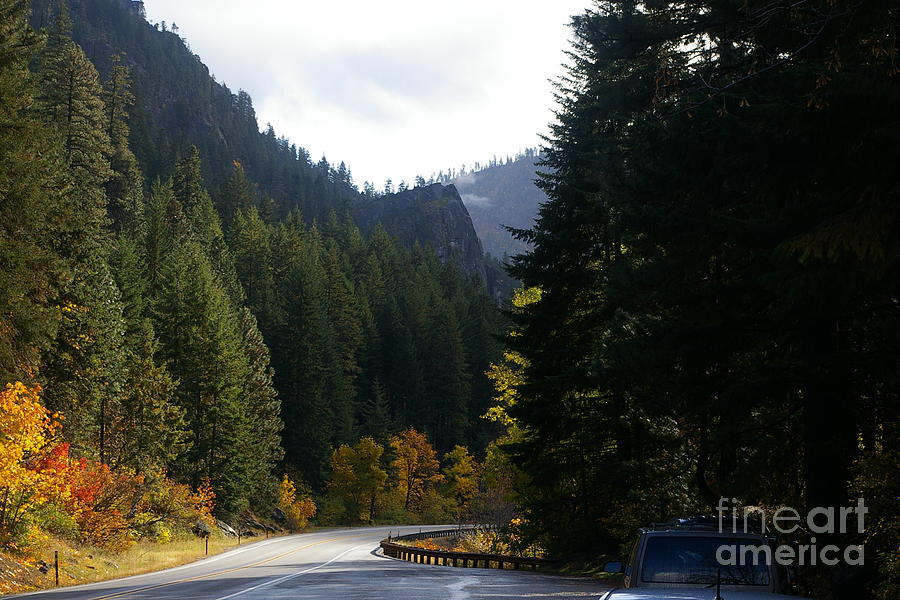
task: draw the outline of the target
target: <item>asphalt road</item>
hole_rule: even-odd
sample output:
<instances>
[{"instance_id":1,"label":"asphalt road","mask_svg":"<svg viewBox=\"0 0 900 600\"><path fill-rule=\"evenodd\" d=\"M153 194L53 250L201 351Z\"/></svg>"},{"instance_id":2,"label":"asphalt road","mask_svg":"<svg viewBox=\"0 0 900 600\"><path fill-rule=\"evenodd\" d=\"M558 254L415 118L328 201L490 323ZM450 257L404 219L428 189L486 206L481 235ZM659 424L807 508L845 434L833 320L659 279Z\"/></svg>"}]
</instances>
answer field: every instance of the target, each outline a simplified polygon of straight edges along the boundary
<instances>
[{"instance_id":1,"label":"asphalt road","mask_svg":"<svg viewBox=\"0 0 900 600\"><path fill-rule=\"evenodd\" d=\"M602 584L589 579L548 575L527 571L460 568L416 564L381 556L377 544L391 530L395 536L399 529L386 527L336 530L269 539L200 561L164 571L93 584L44 591L3 598L31 598L35 600L232 600L340 599L345 600L460 600L479 599L502 600L569 598L598 598L605 589ZM401 528L400 534L417 532L419 528Z\"/></svg>"}]
</instances>

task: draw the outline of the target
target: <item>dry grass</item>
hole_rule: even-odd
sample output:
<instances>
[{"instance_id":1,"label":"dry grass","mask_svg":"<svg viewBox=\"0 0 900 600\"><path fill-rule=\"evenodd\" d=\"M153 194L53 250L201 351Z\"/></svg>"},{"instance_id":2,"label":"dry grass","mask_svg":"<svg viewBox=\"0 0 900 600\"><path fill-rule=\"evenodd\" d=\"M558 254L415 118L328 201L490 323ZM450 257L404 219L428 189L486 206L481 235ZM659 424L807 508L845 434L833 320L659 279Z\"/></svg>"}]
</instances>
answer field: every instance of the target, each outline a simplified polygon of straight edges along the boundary
<instances>
[{"instance_id":1,"label":"dry grass","mask_svg":"<svg viewBox=\"0 0 900 600\"><path fill-rule=\"evenodd\" d=\"M10 594L29 589L34 589L33 582L40 573L37 571L37 567L17 561L0 553L0 595Z\"/></svg>"},{"instance_id":2,"label":"dry grass","mask_svg":"<svg viewBox=\"0 0 900 600\"><path fill-rule=\"evenodd\" d=\"M0 563L0 593L20 592L54 587L55 583L53 566L54 550L59 552L60 587L100 581L161 570L192 562L205 557L205 540L187 534L164 544L145 541L138 542L124 552L115 553L89 548L80 548L59 540L51 540L41 558L48 564L49 570L45 575L38 571L38 562L33 559L26 562L17 562L17 570ZM214 534L209 540L209 555L218 554L238 547L237 539ZM241 544L248 544L263 538L242 538ZM17 576L12 577L14 570Z\"/></svg>"}]
</instances>

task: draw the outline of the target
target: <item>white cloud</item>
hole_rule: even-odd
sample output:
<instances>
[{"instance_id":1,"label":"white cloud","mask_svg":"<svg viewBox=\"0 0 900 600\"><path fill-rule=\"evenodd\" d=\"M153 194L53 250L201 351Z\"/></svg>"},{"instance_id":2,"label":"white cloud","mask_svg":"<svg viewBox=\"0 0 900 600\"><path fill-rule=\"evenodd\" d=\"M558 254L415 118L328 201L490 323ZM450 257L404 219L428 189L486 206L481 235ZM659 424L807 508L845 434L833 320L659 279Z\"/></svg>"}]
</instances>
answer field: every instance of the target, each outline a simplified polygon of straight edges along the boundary
<instances>
[{"instance_id":1,"label":"white cloud","mask_svg":"<svg viewBox=\"0 0 900 600\"><path fill-rule=\"evenodd\" d=\"M490 198L474 194L462 194L461 198L466 206L487 206L492 203L492 199Z\"/></svg>"},{"instance_id":2,"label":"white cloud","mask_svg":"<svg viewBox=\"0 0 900 600\"><path fill-rule=\"evenodd\" d=\"M553 99L549 79L559 77L569 34L569 16L583 11L591 0L559 0L537 3L515 0L406 0L322 2L271 0L240 1L146 0L149 20L178 24L181 33L217 77L234 91L244 89L252 95L261 127L271 121L277 133L306 148L315 160L325 153L331 162L345 161L358 181L411 180L415 177L517 151L540 143L539 136L552 119Z\"/></svg>"},{"instance_id":3,"label":"white cloud","mask_svg":"<svg viewBox=\"0 0 900 600\"><path fill-rule=\"evenodd\" d=\"M453 181L454 185L458 188L462 188L467 187L472 185L476 182L476 178L475 174L467 174L455 178Z\"/></svg>"}]
</instances>

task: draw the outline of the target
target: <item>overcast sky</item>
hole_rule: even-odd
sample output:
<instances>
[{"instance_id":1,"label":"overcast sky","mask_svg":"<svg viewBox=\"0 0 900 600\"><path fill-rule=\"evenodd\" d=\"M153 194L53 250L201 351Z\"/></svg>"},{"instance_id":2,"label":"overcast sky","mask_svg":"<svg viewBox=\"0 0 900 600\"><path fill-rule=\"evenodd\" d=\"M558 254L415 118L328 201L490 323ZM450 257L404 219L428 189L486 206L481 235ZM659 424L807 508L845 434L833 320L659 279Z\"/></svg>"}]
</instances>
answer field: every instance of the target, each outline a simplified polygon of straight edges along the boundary
<instances>
[{"instance_id":1,"label":"overcast sky","mask_svg":"<svg viewBox=\"0 0 900 600\"><path fill-rule=\"evenodd\" d=\"M145 0L148 20L177 24L180 33L218 79L234 91L245 89L253 98L261 128L270 122L278 133L307 149L315 161L324 154L333 165L345 160L360 188L367 179L380 188L386 178L411 182L418 173L426 177L440 170L511 154L537 144L553 117L554 100L549 80L560 76L570 37L570 16L582 12L591 0L315 0Z\"/></svg>"}]
</instances>

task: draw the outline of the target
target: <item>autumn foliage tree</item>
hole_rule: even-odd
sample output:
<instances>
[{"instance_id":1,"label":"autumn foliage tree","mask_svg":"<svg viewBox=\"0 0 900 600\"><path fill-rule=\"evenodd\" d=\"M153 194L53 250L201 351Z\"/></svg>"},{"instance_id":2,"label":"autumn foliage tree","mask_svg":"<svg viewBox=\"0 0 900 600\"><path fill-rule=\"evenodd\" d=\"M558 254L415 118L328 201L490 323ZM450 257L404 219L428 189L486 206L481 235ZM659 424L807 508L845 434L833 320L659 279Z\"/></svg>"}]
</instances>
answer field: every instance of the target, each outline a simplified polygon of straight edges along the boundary
<instances>
[{"instance_id":1,"label":"autumn foliage tree","mask_svg":"<svg viewBox=\"0 0 900 600\"><path fill-rule=\"evenodd\" d=\"M48 504L64 508L77 525L81 540L92 545L121 548L128 543L129 523L127 517L141 496L139 489L142 479L122 473L113 473L109 467L83 458L76 461L69 458L69 445L56 443L54 438L61 430L59 422L40 402L38 387L29 388L20 383L8 385L0 395L0 479L3 483L0 492L0 544L7 547L20 548L30 516Z\"/></svg>"},{"instance_id":2,"label":"autumn foliage tree","mask_svg":"<svg viewBox=\"0 0 900 600\"><path fill-rule=\"evenodd\" d=\"M114 472L108 465L96 463L83 458L72 462L66 472L69 490L67 507L78 526L80 541L86 544L120 551L130 545L129 532L131 528L129 516L141 501L143 477L131 476L121 471Z\"/></svg>"},{"instance_id":3,"label":"autumn foliage tree","mask_svg":"<svg viewBox=\"0 0 900 600\"><path fill-rule=\"evenodd\" d=\"M59 430L59 423L39 401L40 388L29 388L20 383L8 384L0 394L0 546L14 549L20 540L29 512L52 496L56 488L52 469L38 469L42 455L48 451L52 438Z\"/></svg>"},{"instance_id":4,"label":"autumn foliage tree","mask_svg":"<svg viewBox=\"0 0 900 600\"><path fill-rule=\"evenodd\" d=\"M158 471L137 475L128 469L116 469L85 457L72 457L69 443L59 441L62 431L62 415L51 414L42 404L39 387L28 387L21 383L8 384L0 394L0 548L21 551L27 550L30 534L36 524L54 533L88 545L116 550L123 550L139 537L154 536L164 526L181 526L185 528L199 519L209 519L214 497L207 481L195 492L189 486L170 480Z\"/></svg>"},{"instance_id":5,"label":"autumn foliage tree","mask_svg":"<svg viewBox=\"0 0 900 600\"><path fill-rule=\"evenodd\" d=\"M478 490L479 465L465 446L457 445L452 451L445 454L444 459L445 465L442 470L444 481L442 486L445 495L454 500L456 504L457 519L461 521L468 515L470 502Z\"/></svg>"},{"instance_id":6,"label":"autumn foliage tree","mask_svg":"<svg viewBox=\"0 0 900 600\"><path fill-rule=\"evenodd\" d=\"M389 443L394 456L392 467L396 475L397 488L403 499L403 508L408 511L416 508L423 498L428 490L432 489L440 481L442 477L439 471L440 466L436 454L427 437L412 427L395 436L391 436Z\"/></svg>"},{"instance_id":7,"label":"autumn foliage tree","mask_svg":"<svg viewBox=\"0 0 900 600\"><path fill-rule=\"evenodd\" d=\"M363 437L355 446L342 445L333 452L331 458L331 477L328 483L329 494L338 499L343 503L345 517L351 522L361 519L371 523L375 516L377 496L385 486L388 476L380 463L385 449L370 437Z\"/></svg>"},{"instance_id":8,"label":"autumn foliage tree","mask_svg":"<svg viewBox=\"0 0 900 600\"><path fill-rule=\"evenodd\" d=\"M301 483L299 488L286 473L281 480L278 487L278 507L284 514L288 525L293 531L305 528L309 519L316 514L317 507L307 486Z\"/></svg>"}]
</instances>

